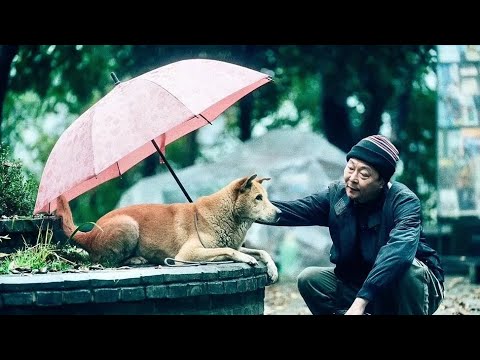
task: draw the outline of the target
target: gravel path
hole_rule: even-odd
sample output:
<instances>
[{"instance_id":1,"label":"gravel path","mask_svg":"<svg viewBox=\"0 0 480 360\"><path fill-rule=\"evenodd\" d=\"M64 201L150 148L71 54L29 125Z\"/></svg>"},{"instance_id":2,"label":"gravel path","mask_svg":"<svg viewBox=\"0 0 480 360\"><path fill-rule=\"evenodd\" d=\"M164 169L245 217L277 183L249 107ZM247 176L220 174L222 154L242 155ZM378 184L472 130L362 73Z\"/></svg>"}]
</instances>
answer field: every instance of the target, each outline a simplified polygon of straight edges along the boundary
<instances>
[{"instance_id":1,"label":"gravel path","mask_svg":"<svg viewBox=\"0 0 480 360\"><path fill-rule=\"evenodd\" d=\"M446 295L444 300L434 315L480 315L480 284L471 284L468 278L460 276L447 276L445 283ZM283 281L281 280L275 284L266 287L265 296L265 306L264 315L311 315L299 293L296 284L294 280L289 280Z\"/></svg>"}]
</instances>

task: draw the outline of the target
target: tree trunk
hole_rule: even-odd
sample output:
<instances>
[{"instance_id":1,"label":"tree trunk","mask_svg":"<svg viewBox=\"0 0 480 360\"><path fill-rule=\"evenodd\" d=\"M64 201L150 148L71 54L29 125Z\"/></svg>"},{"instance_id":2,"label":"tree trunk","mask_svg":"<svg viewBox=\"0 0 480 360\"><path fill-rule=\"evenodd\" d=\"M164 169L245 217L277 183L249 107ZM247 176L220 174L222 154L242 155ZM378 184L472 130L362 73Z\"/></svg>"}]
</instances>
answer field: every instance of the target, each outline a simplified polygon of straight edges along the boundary
<instances>
[{"instance_id":1,"label":"tree trunk","mask_svg":"<svg viewBox=\"0 0 480 360\"><path fill-rule=\"evenodd\" d=\"M403 89L405 89L399 96L398 105L398 109L397 116L393 119L392 124L392 141L398 140L401 138L401 134L402 130L406 129L407 123L407 117L411 110L410 107L411 93L412 89L410 84Z\"/></svg>"},{"instance_id":2,"label":"tree trunk","mask_svg":"<svg viewBox=\"0 0 480 360\"><path fill-rule=\"evenodd\" d=\"M251 117L253 106L253 99L250 93L244 98L240 101L239 106L240 112L239 119L240 125L239 123L240 129L240 139L243 143L251 138L251 132L252 128L251 121Z\"/></svg>"},{"instance_id":3,"label":"tree trunk","mask_svg":"<svg viewBox=\"0 0 480 360\"><path fill-rule=\"evenodd\" d=\"M373 97L373 100L366 106L367 110L364 117L363 123L358 132L358 140L371 135L378 134L382 123L382 115L385 109L385 104L387 100L382 97ZM375 95L375 90L379 89L369 89L370 93Z\"/></svg>"},{"instance_id":4,"label":"tree trunk","mask_svg":"<svg viewBox=\"0 0 480 360\"><path fill-rule=\"evenodd\" d=\"M392 136L393 140L398 140L402 138L402 132L404 132L407 127L408 117L411 110L411 105L413 86L414 81L416 74L416 70L414 66L411 66L403 81L404 85L400 88L402 89L398 97L398 110L396 116L393 117L392 122ZM398 144L401 144L400 140Z\"/></svg>"},{"instance_id":5,"label":"tree trunk","mask_svg":"<svg viewBox=\"0 0 480 360\"><path fill-rule=\"evenodd\" d=\"M185 161L184 165L189 166L194 165L195 161L197 157L198 151L199 145L198 147L197 136L198 130L188 134L186 139L187 143L187 152Z\"/></svg>"},{"instance_id":6,"label":"tree trunk","mask_svg":"<svg viewBox=\"0 0 480 360\"><path fill-rule=\"evenodd\" d=\"M142 175L145 177L153 176L156 172L158 168L159 167L163 165L160 165L160 158L159 154L156 152L144 159Z\"/></svg>"},{"instance_id":7,"label":"tree trunk","mask_svg":"<svg viewBox=\"0 0 480 360\"><path fill-rule=\"evenodd\" d=\"M252 94L249 94L239 101L239 117L240 139L243 143L251 138L252 125L252 121L253 99ZM255 45L243 45L242 48L242 61L245 66L252 68L256 68L254 58L256 51Z\"/></svg>"},{"instance_id":8,"label":"tree trunk","mask_svg":"<svg viewBox=\"0 0 480 360\"><path fill-rule=\"evenodd\" d=\"M328 141L346 153L351 149L353 142L353 138L350 125L350 121L345 103L345 99L339 99L336 97L328 95L324 95L322 103L323 103L322 108L324 127L325 134Z\"/></svg>"},{"instance_id":9,"label":"tree trunk","mask_svg":"<svg viewBox=\"0 0 480 360\"><path fill-rule=\"evenodd\" d=\"M3 111L6 94L8 87L9 76L11 64L14 57L18 51L18 45L0 45L0 145L2 141L2 130Z\"/></svg>"}]
</instances>

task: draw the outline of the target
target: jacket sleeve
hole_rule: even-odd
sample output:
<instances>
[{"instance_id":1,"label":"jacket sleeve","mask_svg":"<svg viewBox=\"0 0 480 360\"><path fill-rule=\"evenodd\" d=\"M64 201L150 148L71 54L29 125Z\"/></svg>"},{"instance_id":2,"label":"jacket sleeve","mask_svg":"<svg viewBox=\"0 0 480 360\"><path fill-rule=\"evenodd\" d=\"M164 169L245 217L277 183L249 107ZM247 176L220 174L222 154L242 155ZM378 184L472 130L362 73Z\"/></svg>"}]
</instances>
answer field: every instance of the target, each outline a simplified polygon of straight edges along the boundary
<instances>
[{"instance_id":1,"label":"jacket sleeve","mask_svg":"<svg viewBox=\"0 0 480 360\"><path fill-rule=\"evenodd\" d=\"M268 225L285 226L309 226L316 225L325 226L328 224L329 208L329 203L328 188L319 192L306 197L291 201L270 201L282 211L278 222Z\"/></svg>"},{"instance_id":2,"label":"jacket sleeve","mask_svg":"<svg viewBox=\"0 0 480 360\"><path fill-rule=\"evenodd\" d=\"M413 262L419 242L421 230L421 207L419 199L413 194L408 194L402 193L394 201L393 209L394 223L394 228L390 231L388 242L380 248L374 264L357 296L371 301L380 290L388 287L406 271Z\"/></svg>"}]
</instances>

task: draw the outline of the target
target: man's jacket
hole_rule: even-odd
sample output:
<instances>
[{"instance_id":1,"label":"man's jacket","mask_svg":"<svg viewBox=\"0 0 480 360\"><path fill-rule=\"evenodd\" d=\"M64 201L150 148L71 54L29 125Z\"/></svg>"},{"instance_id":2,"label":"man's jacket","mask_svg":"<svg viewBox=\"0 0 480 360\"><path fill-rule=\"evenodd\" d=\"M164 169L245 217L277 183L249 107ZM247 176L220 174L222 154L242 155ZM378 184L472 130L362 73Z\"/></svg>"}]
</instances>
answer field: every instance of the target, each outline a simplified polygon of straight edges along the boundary
<instances>
[{"instance_id":1,"label":"man's jacket","mask_svg":"<svg viewBox=\"0 0 480 360\"><path fill-rule=\"evenodd\" d=\"M368 241L372 243L365 257L373 260L367 266L367 270L361 280L364 284L359 284L360 289L357 296L372 301L376 293L391 286L411 265L415 257L427 265L443 285L444 273L437 253L426 242L422 227L421 205L417 196L404 185L398 182L393 182L390 188L386 187L383 196L383 204L375 211L368 215L365 225L368 229ZM330 261L336 265L335 271L340 280L356 282L359 274L358 260L359 254L357 239L357 217L354 203L346 194L344 181L337 181L330 184L327 189L304 198L291 201L272 201L282 212L280 219L275 225L282 226L309 226L316 225L329 227L330 235L333 243L330 254Z\"/></svg>"}]
</instances>

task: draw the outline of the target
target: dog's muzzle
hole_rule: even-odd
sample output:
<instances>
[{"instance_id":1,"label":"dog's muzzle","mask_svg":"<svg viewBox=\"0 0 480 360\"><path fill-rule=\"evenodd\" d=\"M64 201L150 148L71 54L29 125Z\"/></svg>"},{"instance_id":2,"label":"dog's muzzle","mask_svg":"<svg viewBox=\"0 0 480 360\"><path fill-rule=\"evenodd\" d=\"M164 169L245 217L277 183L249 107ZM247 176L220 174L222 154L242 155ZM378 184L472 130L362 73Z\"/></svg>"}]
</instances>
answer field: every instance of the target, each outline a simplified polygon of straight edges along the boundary
<instances>
[{"instance_id":1,"label":"dog's muzzle","mask_svg":"<svg viewBox=\"0 0 480 360\"><path fill-rule=\"evenodd\" d=\"M280 217L280 215L282 212L280 209L276 208L275 212L274 217L268 220L257 219L255 222L256 223L265 225L274 224L279 221Z\"/></svg>"}]
</instances>

